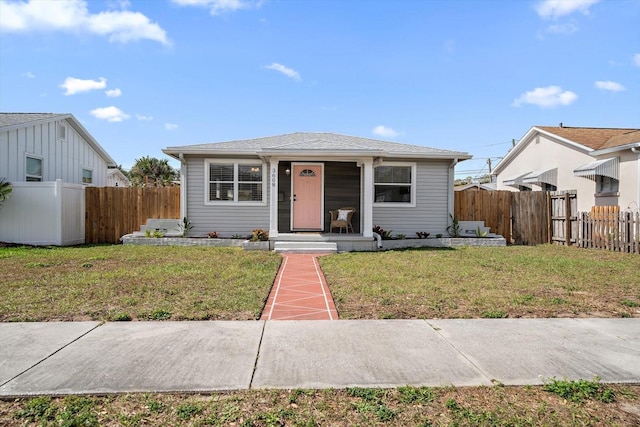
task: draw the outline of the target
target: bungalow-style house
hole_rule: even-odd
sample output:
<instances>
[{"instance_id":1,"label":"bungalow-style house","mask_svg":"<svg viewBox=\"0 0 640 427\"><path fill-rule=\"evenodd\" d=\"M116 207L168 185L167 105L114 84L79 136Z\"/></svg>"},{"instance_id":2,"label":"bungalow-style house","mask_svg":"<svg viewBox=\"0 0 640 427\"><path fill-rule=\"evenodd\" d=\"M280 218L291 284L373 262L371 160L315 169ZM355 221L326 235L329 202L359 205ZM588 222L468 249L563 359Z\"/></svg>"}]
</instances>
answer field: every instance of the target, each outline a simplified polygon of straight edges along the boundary
<instances>
[{"instance_id":1,"label":"bungalow-style house","mask_svg":"<svg viewBox=\"0 0 640 427\"><path fill-rule=\"evenodd\" d=\"M618 206L622 210L636 210L640 208L640 129L568 127L561 125L557 127L541 126L532 127L495 168L493 173L496 177L498 190L523 191L575 191L577 195L578 211L590 211L592 206Z\"/></svg>"},{"instance_id":2,"label":"bungalow-style house","mask_svg":"<svg viewBox=\"0 0 640 427\"><path fill-rule=\"evenodd\" d=\"M11 182L30 182L63 180L64 182L102 187L107 185L108 168L117 166L115 162L109 155L72 114L36 113L0 113L0 176Z\"/></svg>"},{"instance_id":3,"label":"bungalow-style house","mask_svg":"<svg viewBox=\"0 0 640 427\"><path fill-rule=\"evenodd\" d=\"M398 234L414 235L418 231L445 234L453 208L454 167L460 161L472 158L466 153L329 133L293 133L283 135L235 141L168 147L163 152L181 161L181 215L193 223L192 235L202 235L215 230L224 238L236 234L245 236L258 227L268 230L271 239L298 232L329 233L331 218L328 211L346 207L356 208L352 218L353 234L372 239L374 224Z\"/></svg>"}]
</instances>

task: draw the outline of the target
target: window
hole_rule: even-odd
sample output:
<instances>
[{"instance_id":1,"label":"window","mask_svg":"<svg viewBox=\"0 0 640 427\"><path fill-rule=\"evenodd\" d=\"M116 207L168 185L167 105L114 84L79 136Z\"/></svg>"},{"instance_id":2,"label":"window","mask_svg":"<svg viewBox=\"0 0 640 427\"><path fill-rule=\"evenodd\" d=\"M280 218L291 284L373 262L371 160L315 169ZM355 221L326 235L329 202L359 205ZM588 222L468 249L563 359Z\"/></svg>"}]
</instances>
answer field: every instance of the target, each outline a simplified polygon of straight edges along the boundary
<instances>
[{"instance_id":1,"label":"window","mask_svg":"<svg viewBox=\"0 0 640 427\"><path fill-rule=\"evenodd\" d=\"M542 192L543 191L557 191L557 186L556 186L552 184L544 183L542 183L540 184Z\"/></svg>"},{"instance_id":2,"label":"window","mask_svg":"<svg viewBox=\"0 0 640 427\"><path fill-rule=\"evenodd\" d=\"M92 184L92 170L88 169L82 169L82 183L85 184Z\"/></svg>"},{"instance_id":3,"label":"window","mask_svg":"<svg viewBox=\"0 0 640 427\"><path fill-rule=\"evenodd\" d=\"M619 180L606 176L598 175L596 181L596 193L615 193L619 191Z\"/></svg>"},{"instance_id":4,"label":"window","mask_svg":"<svg viewBox=\"0 0 640 427\"><path fill-rule=\"evenodd\" d=\"M383 166L374 167L374 183L375 203L392 203L411 204L415 203L414 198L415 165L405 164L386 164Z\"/></svg>"},{"instance_id":5,"label":"window","mask_svg":"<svg viewBox=\"0 0 640 427\"><path fill-rule=\"evenodd\" d=\"M43 181L43 170L42 165L43 161L42 158L33 157L28 155L26 158L26 182L38 182Z\"/></svg>"},{"instance_id":6,"label":"window","mask_svg":"<svg viewBox=\"0 0 640 427\"><path fill-rule=\"evenodd\" d=\"M265 181L263 177L264 169L262 163L206 161L204 166L207 173L207 187L206 202L212 202L263 203L265 189L264 187Z\"/></svg>"}]
</instances>

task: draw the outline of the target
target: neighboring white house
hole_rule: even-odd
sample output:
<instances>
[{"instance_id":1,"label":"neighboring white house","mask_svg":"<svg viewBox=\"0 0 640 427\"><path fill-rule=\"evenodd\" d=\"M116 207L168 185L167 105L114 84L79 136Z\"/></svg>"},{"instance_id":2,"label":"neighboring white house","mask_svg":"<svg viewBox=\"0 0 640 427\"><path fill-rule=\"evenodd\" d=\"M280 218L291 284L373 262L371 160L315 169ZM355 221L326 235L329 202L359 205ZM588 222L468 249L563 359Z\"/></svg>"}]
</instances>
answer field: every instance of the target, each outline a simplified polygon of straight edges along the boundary
<instances>
[{"instance_id":1,"label":"neighboring white house","mask_svg":"<svg viewBox=\"0 0 640 427\"><path fill-rule=\"evenodd\" d=\"M4 177L11 182L42 182L60 179L67 183L81 184L101 187L107 185L107 173L109 167L115 167L116 163L100 145L78 121L72 114L35 113L0 113L0 177Z\"/></svg>"},{"instance_id":2,"label":"neighboring white house","mask_svg":"<svg viewBox=\"0 0 640 427\"><path fill-rule=\"evenodd\" d=\"M618 205L621 210L638 210L640 202L640 129L566 127L562 126L556 127L537 126L531 128L494 169L498 190L523 191L566 191L573 190L577 192L578 211L589 211L592 206Z\"/></svg>"},{"instance_id":3,"label":"neighboring white house","mask_svg":"<svg viewBox=\"0 0 640 427\"><path fill-rule=\"evenodd\" d=\"M299 231L329 232L330 211L344 207L357 208L352 220L355 233L365 238L373 237L372 227L378 225L393 232L413 235L418 231L445 234L453 208L454 168L457 162L471 158L468 153L327 133L295 133L284 135L237 141L170 147L162 151L181 161L181 214L194 224L193 235L202 235L217 230L221 236L246 235L256 228L268 229L271 237Z\"/></svg>"},{"instance_id":4,"label":"neighboring white house","mask_svg":"<svg viewBox=\"0 0 640 427\"><path fill-rule=\"evenodd\" d=\"M12 196L5 201L0 211L0 241L14 243L40 245L68 245L84 243L85 200L84 186L106 186L108 168L117 166L115 162L79 122L70 114L34 113L0 113L0 177L6 178L13 186Z\"/></svg>"},{"instance_id":5,"label":"neighboring white house","mask_svg":"<svg viewBox=\"0 0 640 427\"><path fill-rule=\"evenodd\" d=\"M107 179L106 186L113 187L128 187L132 185L129 180L120 169L116 168L110 168L107 173Z\"/></svg>"}]
</instances>

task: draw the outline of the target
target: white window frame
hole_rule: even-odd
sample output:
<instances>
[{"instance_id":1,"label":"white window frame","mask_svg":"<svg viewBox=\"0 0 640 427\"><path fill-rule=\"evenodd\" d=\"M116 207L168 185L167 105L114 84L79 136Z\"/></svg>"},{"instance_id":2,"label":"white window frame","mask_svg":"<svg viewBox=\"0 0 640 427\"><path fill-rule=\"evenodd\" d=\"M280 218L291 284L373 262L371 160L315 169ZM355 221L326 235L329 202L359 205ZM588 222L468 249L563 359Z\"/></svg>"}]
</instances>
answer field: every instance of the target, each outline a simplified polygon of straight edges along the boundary
<instances>
[{"instance_id":1,"label":"white window frame","mask_svg":"<svg viewBox=\"0 0 640 427\"><path fill-rule=\"evenodd\" d=\"M249 159L204 159L204 204L208 205L247 206L265 206L267 203L267 164L258 159L253 160ZM209 169L209 164L234 164L233 181L234 200L230 201L226 200L220 201L209 199L210 174ZM238 177L238 165L256 165L260 163L262 170L262 201L238 201L238 195L239 184Z\"/></svg>"},{"instance_id":2,"label":"white window frame","mask_svg":"<svg viewBox=\"0 0 640 427\"><path fill-rule=\"evenodd\" d=\"M90 186L94 185L93 178L94 173L93 168L83 167L81 167L81 181L82 185L89 186ZM90 172L91 174L91 182L87 183L84 182L84 172L85 170Z\"/></svg>"},{"instance_id":3,"label":"white window frame","mask_svg":"<svg viewBox=\"0 0 640 427\"><path fill-rule=\"evenodd\" d=\"M29 153L25 153L24 168L25 167L24 171L25 177L25 181L32 182L43 182L44 180L45 170L44 157L37 155ZM41 164L41 174L40 176L32 175L28 175L27 170L27 166L28 158L37 159L35 160L40 160ZM27 177L28 178L39 178L39 180L33 181L28 181Z\"/></svg>"},{"instance_id":4,"label":"white window frame","mask_svg":"<svg viewBox=\"0 0 640 427\"><path fill-rule=\"evenodd\" d=\"M374 197L373 206L378 207L394 207L392 208L404 207L409 208L416 207L417 166L417 162L388 162L384 161L381 164L374 166L373 175L373 193ZM403 202L375 202L375 188L376 184L375 179L375 167L392 166L411 167L411 173L410 194L411 200L409 203ZM403 185L406 183L398 183L396 185Z\"/></svg>"}]
</instances>

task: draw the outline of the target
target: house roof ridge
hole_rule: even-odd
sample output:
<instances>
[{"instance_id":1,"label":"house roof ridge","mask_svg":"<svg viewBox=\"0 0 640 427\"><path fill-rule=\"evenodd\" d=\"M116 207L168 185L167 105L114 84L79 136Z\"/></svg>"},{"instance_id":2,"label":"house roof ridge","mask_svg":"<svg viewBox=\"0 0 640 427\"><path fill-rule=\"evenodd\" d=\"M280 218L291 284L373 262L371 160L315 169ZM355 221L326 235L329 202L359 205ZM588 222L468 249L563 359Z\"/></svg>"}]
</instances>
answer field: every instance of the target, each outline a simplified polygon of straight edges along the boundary
<instances>
[{"instance_id":1,"label":"house roof ridge","mask_svg":"<svg viewBox=\"0 0 640 427\"><path fill-rule=\"evenodd\" d=\"M600 127L578 126L556 126L538 125L533 126L539 128L543 128L566 129L584 129L589 130L587 129L600 130L621 130L636 131L640 131L640 128L615 127Z\"/></svg>"}]
</instances>

